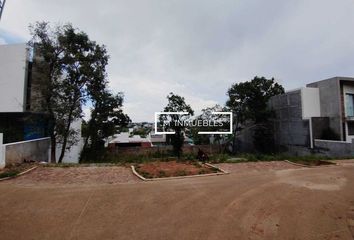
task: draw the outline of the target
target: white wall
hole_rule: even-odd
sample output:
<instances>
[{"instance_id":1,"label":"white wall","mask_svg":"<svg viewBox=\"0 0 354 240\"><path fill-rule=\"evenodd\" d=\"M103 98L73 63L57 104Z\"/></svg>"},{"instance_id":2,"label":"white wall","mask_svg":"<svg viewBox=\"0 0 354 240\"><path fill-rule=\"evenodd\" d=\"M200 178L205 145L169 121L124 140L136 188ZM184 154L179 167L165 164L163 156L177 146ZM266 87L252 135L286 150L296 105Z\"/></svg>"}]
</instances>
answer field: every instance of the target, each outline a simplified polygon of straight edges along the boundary
<instances>
[{"instance_id":1,"label":"white wall","mask_svg":"<svg viewBox=\"0 0 354 240\"><path fill-rule=\"evenodd\" d=\"M26 76L26 71L28 56L28 52L26 44L13 44L9 45L0 45L0 112L23 112L25 108Z\"/></svg>"},{"instance_id":2,"label":"white wall","mask_svg":"<svg viewBox=\"0 0 354 240\"><path fill-rule=\"evenodd\" d=\"M68 150L67 149L64 155L63 162L64 163L79 163L79 160L80 154L82 150L84 141L83 140L81 134L81 129L82 121L80 118L80 120L73 122L71 127L76 130L78 130L79 134L77 136L79 140L78 143L77 143ZM61 149L61 145L57 143L56 156L57 161L58 161L60 154Z\"/></svg>"},{"instance_id":3,"label":"white wall","mask_svg":"<svg viewBox=\"0 0 354 240\"><path fill-rule=\"evenodd\" d=\"M302 116L303 119L307 119L313 117L319 117L321 116L320 107L320 102L319 89L317 88L302 88L301 90Z\"/></svg>"}]
</instances>

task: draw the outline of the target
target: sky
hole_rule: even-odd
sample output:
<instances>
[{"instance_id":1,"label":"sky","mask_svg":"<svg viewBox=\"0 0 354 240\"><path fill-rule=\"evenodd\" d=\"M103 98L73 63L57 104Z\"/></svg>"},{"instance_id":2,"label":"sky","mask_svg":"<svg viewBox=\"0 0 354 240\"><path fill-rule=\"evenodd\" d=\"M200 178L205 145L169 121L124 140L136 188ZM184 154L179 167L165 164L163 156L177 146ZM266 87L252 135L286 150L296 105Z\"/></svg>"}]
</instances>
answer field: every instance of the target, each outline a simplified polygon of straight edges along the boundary
<instances>
[{"instance_id":1,"label":"sky","mask_svg":"<svg viewBox=\"0 0 354 240\"><path fill-rule=\"evenodd\" d=\"M70 23L88 34L90 38L107 47L110 58L108 73L111 89L115 92L124 92L125 97L124 110L134 121L153 121L154 112L162 111L167 102L166 97L170 91L183 96L197 113L202 109L217 104L224 105L227 99L226 93L229 87L234 83L250 80L255 76L273 77L288 90L301 87L308 83L336 76L354 76L354 0L218 0L106 0L102 1L80 0L7 0L0 24L0 44L28 42L29 38L28 24L38 21L48 21L52 23Z\"/></svg>"}]
</instances>

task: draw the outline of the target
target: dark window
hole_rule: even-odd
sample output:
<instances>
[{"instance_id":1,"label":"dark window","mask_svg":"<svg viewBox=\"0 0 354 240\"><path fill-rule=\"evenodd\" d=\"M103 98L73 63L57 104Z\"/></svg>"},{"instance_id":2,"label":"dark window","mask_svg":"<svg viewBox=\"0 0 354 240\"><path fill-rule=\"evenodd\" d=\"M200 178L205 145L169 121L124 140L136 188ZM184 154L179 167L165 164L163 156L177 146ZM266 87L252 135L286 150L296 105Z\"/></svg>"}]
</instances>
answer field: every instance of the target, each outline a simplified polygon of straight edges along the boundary
<instances>
[{"instance_id":1,"label":"dark window","mask_svg":"<svg viewBox=\"0 0 354 240\"><path fill-rule=\"evenodd\" d=\"M348 128L348 135L354 135L354 122L347 122Z\"/></svg>"}]
</instances>

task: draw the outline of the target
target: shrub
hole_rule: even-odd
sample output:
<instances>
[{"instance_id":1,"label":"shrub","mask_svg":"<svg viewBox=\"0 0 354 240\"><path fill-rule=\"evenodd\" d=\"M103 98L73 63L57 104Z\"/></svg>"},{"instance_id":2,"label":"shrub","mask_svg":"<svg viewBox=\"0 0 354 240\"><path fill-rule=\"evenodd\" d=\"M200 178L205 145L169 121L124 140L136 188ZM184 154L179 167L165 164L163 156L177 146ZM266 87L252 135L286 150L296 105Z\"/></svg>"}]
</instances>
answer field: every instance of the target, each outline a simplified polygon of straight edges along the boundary
<instances>
[{"instance_id":1,"label":"shrub","mask_svg":"<svg viewBox=\"0 0 354 240\"><path fill-rule=\"evenodd\" d=\"M7 172L0 173L0 179L2 178L13 177L17 175L18 174L20 173L17 171L9 171Z\"/></svg>"}]
</instances>

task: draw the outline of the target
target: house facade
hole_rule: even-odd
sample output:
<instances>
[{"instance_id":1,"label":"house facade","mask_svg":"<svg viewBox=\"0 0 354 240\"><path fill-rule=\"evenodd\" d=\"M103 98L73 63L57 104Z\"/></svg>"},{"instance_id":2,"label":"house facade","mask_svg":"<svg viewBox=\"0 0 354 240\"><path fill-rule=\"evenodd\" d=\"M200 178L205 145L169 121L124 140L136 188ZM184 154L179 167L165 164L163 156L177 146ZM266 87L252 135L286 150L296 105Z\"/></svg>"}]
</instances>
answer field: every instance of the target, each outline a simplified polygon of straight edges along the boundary
<instances>
[{"instance_id":1,"label":"house facade","mask_svg":"<svg viewBox=\"0 0 354 240\"><path fill-rule=\"evenodd\" d=\"M36 111L31 111L31 95L33 95L33 88L31 88L32 76L32 64L29 51L26 44L12 44L8 45L1 45L0 48L0 132L4 133L4 143L23 141L46 137L48 136L48 121L46 114Z\"/></svg>"},{"instance_id":2,"label":"house facade","mask_svg":"<svg viewBox=\"0 0 354 240\"><path fill-rule=\"evenodd\" d=\"M284 94L275 96L270 99L269 104L270 108L274 110L275 114L274 125L275 132L274 133L275 142L279 150L287 151L295 149L308 149L321 150L325 144L329 154L331 154L331 146L341 144L346 147L346 151L344 155L352 154L351 150L352 139L354 139L354 78L344 77L336 77L307 84L304 88L289 91ZM340 154L341 149L332 150L339 153Z\"/></svg>"},{"instance_id":3,"label":"house facade","mask_svg":"<svg viewBox=\"0 0 354 240\"><path fill-rule=\"evenodd\" d=\"M16 44L0 45L0 133L3 133L3 140L4 144L26 141L48 137L49 135L49 119L46 113L41 108L40 73L36 66L36 60L39 60L37 56L30 51L26 43L21 44ZM80 153L82 148L82 140L75 145L66 153L63 161L75 163L78 162ZM72 126L81 133L81 121L75 121ZM59 155L60 146L58 146L57 155Z\"/></svg>"}]
</instances>

